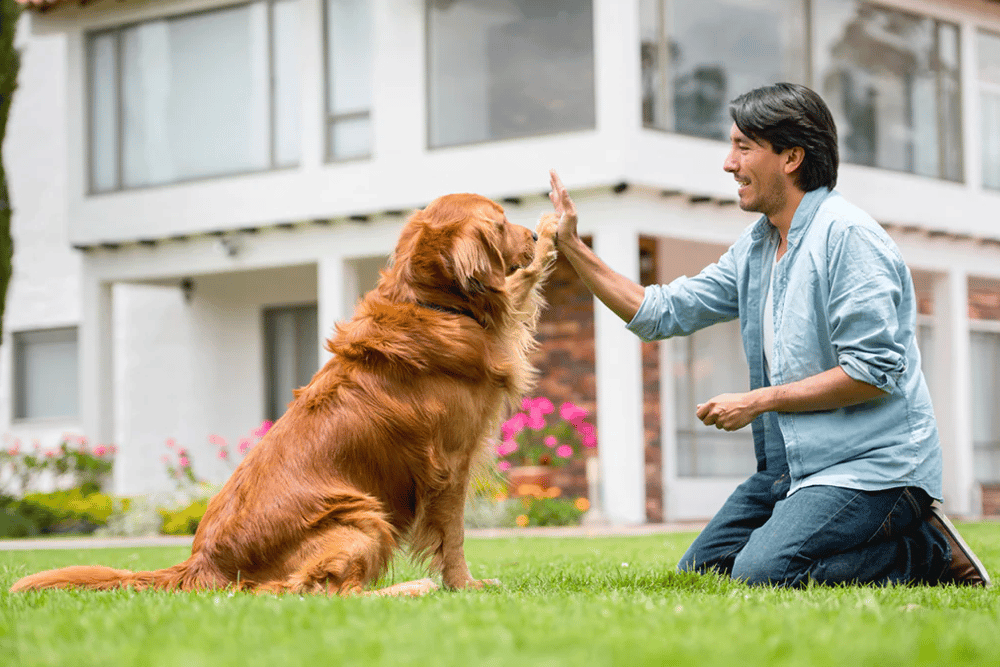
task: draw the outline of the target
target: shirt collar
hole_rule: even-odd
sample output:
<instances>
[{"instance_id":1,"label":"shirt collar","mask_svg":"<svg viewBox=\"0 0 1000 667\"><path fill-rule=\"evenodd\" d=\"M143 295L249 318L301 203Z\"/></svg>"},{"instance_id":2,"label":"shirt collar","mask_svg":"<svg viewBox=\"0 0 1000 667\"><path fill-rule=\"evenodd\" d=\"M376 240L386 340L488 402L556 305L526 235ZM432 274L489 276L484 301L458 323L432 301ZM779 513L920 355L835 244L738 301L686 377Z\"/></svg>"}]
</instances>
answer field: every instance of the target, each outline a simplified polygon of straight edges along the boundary
<instances>
[{"instance_id":1,"label":"shirt collar","mask_svg":"<svg viewBox=\"0 0 1000 667\"><path fill-rule=\"evenodd\" d=\"M789 245L795 245L805 229L809 226L819 207L831 193L830 189L824 186L805 193L794 214L788 238ZM766 216L762 216L755 225L751 237L756 241L769 236L775 228Z\"/></svg>"}]
</instances>

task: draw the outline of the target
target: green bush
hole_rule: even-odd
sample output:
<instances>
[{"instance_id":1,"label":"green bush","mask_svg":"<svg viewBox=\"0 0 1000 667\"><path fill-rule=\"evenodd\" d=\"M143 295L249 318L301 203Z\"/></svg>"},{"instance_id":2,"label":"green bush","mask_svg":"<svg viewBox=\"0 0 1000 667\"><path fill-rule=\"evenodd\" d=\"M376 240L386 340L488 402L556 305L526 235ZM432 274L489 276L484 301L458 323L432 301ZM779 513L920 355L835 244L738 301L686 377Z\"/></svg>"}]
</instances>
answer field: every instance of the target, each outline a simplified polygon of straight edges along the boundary
<instances>
[{"instance_id":1,"label":"green bush","mask_svg":"<svg viewBox=\"0 0 1000 667\"><path fill-rule=\"evenodd\" d=\"M169 535L193 535L196 531L200 521L207 509L208 499L204 498L194 501L186 507L176 510L172 510L161 508L156 511L164 518L161 533Z\"/></svg>"},{"instance_id":2,"label":"green bush","mask_svg":"<svg viewBox=\"0 0 1000 667\"><path fill-rule=\"evenodd\" d=\"M48 493L32 493L20 499L9 496L0 496L0 504L3 510L0 516L0 537L28 537L42 534L63 533L92 533L97 527L105 525L113 510L113 500L111 496L96 492L89 493L80 487Z\"/></svg>"},{"instance_id":3,"label":"green bush","mask_svg":"<svg viewBox=\"0 0 1000 667\"><path fill-rule=\"evenodd\" d=\"M566 526L579 525L584 511L580 506L579 501L560 497L552 498L546 497L526 496L508 501L510 511L508 525L524 527L529 526Z\"/></svg>"}]
</instances>

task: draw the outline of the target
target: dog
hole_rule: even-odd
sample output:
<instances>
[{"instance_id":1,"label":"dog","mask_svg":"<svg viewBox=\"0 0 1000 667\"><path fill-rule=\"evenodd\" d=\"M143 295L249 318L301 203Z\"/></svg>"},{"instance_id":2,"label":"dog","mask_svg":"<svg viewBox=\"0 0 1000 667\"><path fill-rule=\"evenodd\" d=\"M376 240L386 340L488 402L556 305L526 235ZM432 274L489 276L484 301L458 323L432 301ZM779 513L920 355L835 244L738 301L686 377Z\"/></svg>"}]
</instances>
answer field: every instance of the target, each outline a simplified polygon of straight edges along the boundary
<instances>
[{"instance_id":1,"label":"dog","mask_svg":"<svg viewBox=\"0 0 1000 667\"><path fill-rule=\"evenodd\" d=\"M286 412L247 455L208 506L195 534L190 559L158 571L134 572L99 566L74 566L30 575L13 584L12 592L51 588L111 589L122 588L191 591L229 588L254 592L419 595L438 587L430 578L367 591L403 544L419 562L428 561L446 589L480 588L495 581L472 578L464 554L464 508L470 477L504 414L532 389L536 374L528 356L536 348L535 331L543 300L540 290L555 261L556 216L543 214L535 231L509 223L501 205L476 194L454 194L441 197L407 219L392 257L375 288L360 301L351 320L337 325L325 348L334 355L295 395Z\"/></svg>"}]
</instances>

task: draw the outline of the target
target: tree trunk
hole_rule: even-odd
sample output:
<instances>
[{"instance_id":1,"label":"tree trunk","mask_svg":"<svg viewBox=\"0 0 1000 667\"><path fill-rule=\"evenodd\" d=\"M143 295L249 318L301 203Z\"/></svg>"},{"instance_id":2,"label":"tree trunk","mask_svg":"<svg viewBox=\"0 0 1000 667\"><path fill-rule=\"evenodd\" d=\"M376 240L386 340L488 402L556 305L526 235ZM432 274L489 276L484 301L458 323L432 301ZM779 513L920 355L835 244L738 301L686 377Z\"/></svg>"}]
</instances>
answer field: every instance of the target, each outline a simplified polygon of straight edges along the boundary
<instances>
[{"instance_id":1,"label":"tree trunk","mask_svg":"<svg viewBox=\"0 0 1000 667\"><path fill-rule=\"evenodd\" d=\"M23 7L15 0L0 0L0 341L2 341L4 307L9 283L12 273L13 242L10 227L12 211L3 160L3 148L12 97L16 87L20 61L20 57L14 46L17 21Z\"/></svg>"}]
</instances>

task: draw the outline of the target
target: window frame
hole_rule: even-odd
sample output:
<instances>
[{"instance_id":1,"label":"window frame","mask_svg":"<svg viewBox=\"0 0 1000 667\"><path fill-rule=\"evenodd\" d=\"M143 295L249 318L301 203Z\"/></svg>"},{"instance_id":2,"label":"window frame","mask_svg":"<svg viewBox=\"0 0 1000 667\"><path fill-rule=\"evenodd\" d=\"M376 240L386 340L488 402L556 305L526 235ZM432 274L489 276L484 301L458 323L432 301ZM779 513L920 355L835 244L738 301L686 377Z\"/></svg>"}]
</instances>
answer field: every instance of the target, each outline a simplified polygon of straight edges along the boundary
<instances>
[{"instance_id":1,"label":"window frame","mask_svg":"<svg viewBox=\"0 0 1000 667\"><path fill-rule=\"evenodd\" d=\"M333 113L330 86L332 75L331 51L332 39L330 32L330 0L321 0L323 52L323 95L324 159L326 163L344 163L368 161L374 157L374 129L372 112L374 99L370 100L367 110L342 113ZM334 149L334 127L341 121L368 120L370 132L369 148L367 154L347 157L336 157ZM371 28L374 48L375 29L373 15ZM373 99L374 78L369 83Z\"/></svg>"},{"instance_id":2,"label":"window frame","mask_svg":"<svg viewBox=\"0 0 1000 667\"><path fill-rule=\"evenodd\" d=\"M264 374L263 411L266 419L275 421L283 415L292 399L290 396L283 404L278 398L275 374L276 360L272 352L272 341L274 337L274 321L271 316L275 314L290 313L297 315L310 312L317 324L316 337L310 347L315 355L317 362L310 378L321 368L323 362L319 354L320 338L319 340L318 304L314 302L279 305L269 305L262 307L260 312L262 351L263 356L262 365ZM301 359L297 356L303 348L299 347L299 341L296 336L295 341L295 363L297 367ZM296 328L304 323L296 318ZM283 406L281 412L277 413L278 406Z\"/></svg>"},{"instance_id":3,"label":"window frame","mask_svg":"<svg viewBox=\"0 0 1000 667\"><path fill-rule=\"evenodd\" d=\"M302 156L293 164L282 164L277 160L276 106L274 5L282 0L245 0L229 4L123 23L87 31L83 34L84 72L85 155L87 196L110 195L234 177L296 169L301 166ZM177 178L169 181L132 186L125 185L124 158L125 153L123 35L127 30L156 21L168 22L258 5L265 5L266 29L266 57L269 75L267 107L269 111L267 144L268 148L268 166L230 171L209 175ZM95 76L92 55L93 42L99 37L113 35L115 70L113 74L114 102L117 117L114 132L115 146L112 152L115 157L115 185L107 189L96 189L94 162L96 153L93 134L95 121L93 109Z\"/></svg>"},{"instance_id":4,"label":"window frame","mask_svg":"<svg viewBox=\"0 0 1000 667\"><path fill-rule=\"evenodd\" d=\"M12 424L71 422L77 421L81 418L79 397L80 387L80 344L79 327L75 325L68 325L12 331L11 336L11 385L10 418ZM39 344L44 342L55 343L74 343L76 353L76 365L74 381L75 410L73 414L61 415L27 415L27 402L25 378L24 348L26 344ZM29 340L33 337L66 334L68 339L48 341Z\"/></svg>"},{"instance_id":5,"label":"window frame","mask_svg":"<svg viewBox=\"0 0 1000 667\"><path fill-rule=\"evenodd\" d=\"M981 115L982 113L982 101L984 96L989 95L993 96L1000 100L1000 82L985 81L981 78L978 66L974 75L978 95L977 104ZM1000 28L988 28L979 24L975 30L977 45L977 58L978 54L978 41L983 36L1000 41ZM982 177L980 184L983 190L991 192L1000 192L1000 183L988 185ZM978 165L983 175L986 157L984 153L981 158L982 164ZM980 119L980 130L984 121ZM1000 128L996 128L999 135Z\"/></svg>"}]
</instances>

